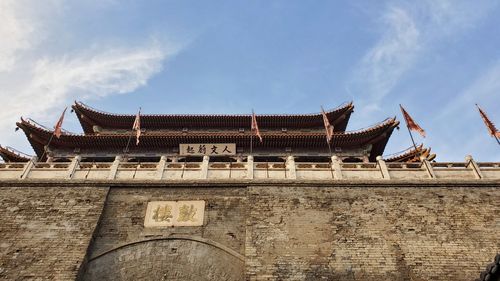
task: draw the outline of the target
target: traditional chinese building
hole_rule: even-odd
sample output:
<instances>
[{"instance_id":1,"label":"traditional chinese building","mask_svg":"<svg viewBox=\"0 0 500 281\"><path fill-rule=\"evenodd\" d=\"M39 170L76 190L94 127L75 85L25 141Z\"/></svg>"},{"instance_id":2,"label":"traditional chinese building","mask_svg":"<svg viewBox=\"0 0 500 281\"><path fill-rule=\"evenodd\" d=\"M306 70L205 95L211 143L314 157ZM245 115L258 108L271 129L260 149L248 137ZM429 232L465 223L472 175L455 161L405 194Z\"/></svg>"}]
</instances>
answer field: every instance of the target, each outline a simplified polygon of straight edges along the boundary
<instances>
[{"instance_id":1,"label":"traditional chinese building","mask_svg":"<svg viewBox=\"0 0 500 281\"><path fill-rule=\"evenodd\" d=\"M331 143L327 144L323 114L256 115L262 142L251 129L252 115L140 115L140 137L132 129L136 116L106 113L77 102L71 107L82 125L83 135L63 131L60 137L54 137L53 131L29 119L22 119L16 124L25 134L34 151L35 158L11 148L0 146L0 156L5 160L0 169L0 279L13 280L356 280L475 280L499 280L500 222L500 163L481 163L466 155L464 162L451 163L435 162L436 155L421 144L402 152L382 157L387 143L399 122L393 117L358 131L346 131L354 106L350 103L325 112L326 119L334 128Z\"/></svg>"},{"instance_id":2,"label":"traditional chinese building","mask_svg":"<svg viewBox=\"0 0 500 281\"><path fill-rule=\"evenodd\" d=\"M52 131L32 121L23 119L17 124L25 133L35 152L38 157L70 158L79 155L84 159L102 160L111 159L120 154L125 154L132 159L145 160L165 155L172 156L212 156L216 162L220 156L239 156L252 155L256 157L274 159L292 154L300 158L308 158L336 154L345 162L364 162L375 161L376 156L382 155L390 136L399 123L393 118L389 118L377 124L361 130L350 132L345 131L354 106L350 103L325 113L335 129L330 149L326 141L322 114L284 115L258 115L257 117L263 141L259 141L250 130L251 115L140 115L142 133L138 145L130 141L133 134L131 130L136 115L122 115L106 113L77 102L72 106L83 128L84 135L65 133L59 138L52 138ZM49 153L43 152L50 140Z\"/></svg>"}]
</instances>

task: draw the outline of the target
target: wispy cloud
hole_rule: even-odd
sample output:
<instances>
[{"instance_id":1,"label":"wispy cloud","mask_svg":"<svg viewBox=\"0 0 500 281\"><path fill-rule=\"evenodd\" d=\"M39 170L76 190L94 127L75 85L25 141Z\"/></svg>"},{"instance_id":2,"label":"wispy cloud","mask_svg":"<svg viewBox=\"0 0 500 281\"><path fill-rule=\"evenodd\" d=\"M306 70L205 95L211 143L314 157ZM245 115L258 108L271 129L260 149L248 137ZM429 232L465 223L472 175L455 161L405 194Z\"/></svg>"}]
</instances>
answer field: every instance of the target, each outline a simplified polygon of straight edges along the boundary
<instances>
[{"instance_id":1,"label":"wispy cloud","mask_svg":"<svg viewBox=\"0 0 500 281\"><path fill-rule=\"evenodd\" d=\"M11 106L6 110L0 113L0 120L4 120L21 112L25 115L43 118L56 108L60 107L74 99L94 99L114 94L128 93L144 85L150 77L161 70L163 61L167 53L158 46L153 45L135 49L113 49L103 52L98 50L86 51L57 58L43 58L34 62L34 66L31 74L25 73L23 86L14 92L5 92L4 100L10 101Z\"/></svg>"},{"instance_id":2,"label":"wispy cloud","mask_svg":"<svg viewBox=\"0 0 500 281\"><path fill-rule=\"evenodd\" d=\"M20 1L10 0L5 0L0 2L0 18L2 18L2 23L0 26L0 73L11 71L17 58L21 52L31 48L34 40L32 39L35 23L29 18L20 16L21 6Z\"/></svg>"},{"instance_id":3,"label":"wispy cloud","mask_svg":"<svg viewBox=\"0 0 500 281\"><path fill-rule=\"evenodd\" d=\"M357 97L356 102L360 113L359 120L373 119L387 113L383 105L389 103L395 109L394 104L389 99L397 98L401 102L408 100L417 101L423 99L420 93L418 97L407 96L401 97L395 89L402 86L401 82L410 80L409 76L422 63L428 61L428 54L435 56L440 54L433 52L450 43L451 40L459 40L463 35L472 30L482 22L490 11L497 5L496 1L488 0L471 1L457 0L389 1L382 11L370 11L370 15L375 14L377 26L378 37L353 69L351 78L346 84L353 96ZM482 97L491 102L499 83L500 63L484 73L467 89L460 95L449 94L450 104L445 107L440 117L436 116L431 124L422 124L430 132L429 137L425 139L426 145L432 146L439 155L439 160L448 160L460 155L472 152L479 153L477 148L473 151L470 147L479 143L463 145L463 138L457 137L457 132L463 132L462 122L452 122L468 118L469 125L475 123L476 112L469 106ZM407 144L406 136L398 134L391 138L396 150L404 148ZM427 112L413 110L415 117L428 116ZM351 123L356 125L356 119Z\"/></svg>"},{"instance_id":4,"label":"wispy cloud","mask_svg":"<svg viewBox=\"0 0 500 281\"><path fill-rule=\"evenodd\" d=\"M43 121L52 120L62 108L73 100L95 99L115 94L129 93L146 84L153 75L161 71L164 60L178 51L180 46L170 46L151 39L149 43L136 46L104 45L92 41L92 45L75 50L68 50L55 55L45 51L43 44L39 44L42 38L52 35L46 20L51 13L55 15L63 10L59 1L50 1L51 5L38 8L46 11L36 13L29 8L31 3L37 7L36 1L18 0L13 1L5 0L0 3L0 15L7 23L0 26L0 98L6 105L0 113L0 129L3 144L13 142L11 130L21 114L25 116L37 118ZM44 17L38 16L44 13Z\"/></svg>"},{"instance_id":5,"label":"wispy cloud","mask_svg":"<svg viewBox=\"0 0 500 281\"><path fill-rule=\"evenodd\" d=\"M361 83L363 88L370 89L369 93L373 98L380 98L387 95L407 69L412 65L420 48L420 33L414 20L408 12L403 9L395 7L391 7L383 16L384 25L386 30L380 39L373 48L369 50L362 60L359 69L359 77L354 78L356 79L363 77L361 81L355 81Z\"/></svg>"},{"instance_id":6,"label":"wispy cloud","mask_svg":"<svg viewBox=\"0 0 500 281\"><path fill-rule=\"evenodd\" d=\"M352 79L348 82L348 86L354 93L364 97L369 103L378 102L391 93L395 86L401 81L405 74L417 64L422 55L444 39L459 35L470 28L475 26L494 5L494 1L487 0L474 2L466 1L434 0L425 0L425 1L395 2L389 2L386 8L380 16L380 37L353 70Z\"/></svg>"}]
</instances>

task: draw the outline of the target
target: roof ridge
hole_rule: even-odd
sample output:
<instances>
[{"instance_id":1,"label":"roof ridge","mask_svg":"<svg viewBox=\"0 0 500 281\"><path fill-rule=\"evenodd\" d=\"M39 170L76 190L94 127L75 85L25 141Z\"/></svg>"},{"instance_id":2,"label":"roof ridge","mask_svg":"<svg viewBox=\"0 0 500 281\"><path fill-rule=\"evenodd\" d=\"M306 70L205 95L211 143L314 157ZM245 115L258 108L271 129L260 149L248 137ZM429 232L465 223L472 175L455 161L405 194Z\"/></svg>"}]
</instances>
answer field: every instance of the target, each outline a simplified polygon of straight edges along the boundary
<instances>
[{"instance_id":1,"label":"roof ridge","mask_svg":"<svg viewBox=\"0 0 500 281\"><path fill-rule=\"evenodd\" d=\"M248 114L141 114L141 116L145 116L158 117L162 116L169 117L226 117L247 117L249 118L253 115L250 113ZM80 101L75 101L75 104L71 107L78 107L86 109L93 112L116 117L135 117L135 114L126 114L112 113L97 109L84 103ZM298 116L321 116L321 111L316 113L296 114L280 114L282 113L274 114L256 114L257 117L275 117ZM344 109L353 108L353 102L352 101L348 102L343 102L338 106L331 109L324 113L332 113Z\"/></svg>"}]
</instances>

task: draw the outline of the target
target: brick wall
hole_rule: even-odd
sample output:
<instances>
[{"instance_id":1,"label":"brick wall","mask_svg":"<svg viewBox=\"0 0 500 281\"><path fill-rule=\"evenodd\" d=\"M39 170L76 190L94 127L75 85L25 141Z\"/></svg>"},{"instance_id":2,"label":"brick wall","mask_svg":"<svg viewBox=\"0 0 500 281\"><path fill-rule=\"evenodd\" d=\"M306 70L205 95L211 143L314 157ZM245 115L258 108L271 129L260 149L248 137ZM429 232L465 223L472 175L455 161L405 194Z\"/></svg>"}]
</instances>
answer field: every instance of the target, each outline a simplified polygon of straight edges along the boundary
<instances>
[{"instance_id":1,"label":"brick wall","mask_svg":"<svg viewBox=\"0 0 500 281\"><path fill-rule=\"evenodd\" d=\"M83 279L90 280L244 280L410 280L414 281L433 280L474 280L500 249L500 189L498 183L461 185L449 183L377 184L349 182L333 185L299 183L292 184L247 185L241 184L231 187L226 184L173 186L144 183L106 189L104 183L97 183L93 188L87 183L46 187L47 183L27 184L23 187L0 187L0 279L15 280L75 280L88 249L89 255ZM206 200L205 224L201 227L144 228L143 223L148 201ZM93 231L96 239L90 243Z\"/></svg>"},{"instance_id":2,"label":"brick wall","mask_svg":"<svg viewBox=\"0 0 500 281\"><path fill-rule=\"evenodd\" d=\"M100 216L106 196L107 188L78 187L70 188L62 186L52 187L34 187L0 187L0 279L9 280L75 280L79 269L84 258L93 232Z\"/></svg>"},{"instance_id":3,"label":"brick wall","mask_svg":"<svg viewBox=\"0 0 500 281\"><path fill-rule=\"evenodd\" d=\"M398 186L373 188L353 185L352 187L291 187L257 186L248 188L248 204L250 208L247 219L246 258L246 272L248 280L452 280L459 281L474 280L482 269L500 249L500 188L474 188L412 187Z\"/></svg>"},{"instance_id":4,"label":"brick wall","mask_svg":"<svg viewBox=\"0 0 500 281\"><path fill-rule=\"evenodd\" d=\"M246 206L246 188L195 188L157 187L153 188L141 187L117 187L110 190L102 220L91 249L91 259L85 279L90 280L103 280L110 278L117 280L135 280L147 277L152 280L236 280L242 279L244 274L244 253ZM174 201L177 200L206 200L204 223L202 227L178 227L144 228L144 220L148 201ZM234 251L240 259L224 250ZM184 237L193 239L180 239Z\"/></svg>"}]
</instances>

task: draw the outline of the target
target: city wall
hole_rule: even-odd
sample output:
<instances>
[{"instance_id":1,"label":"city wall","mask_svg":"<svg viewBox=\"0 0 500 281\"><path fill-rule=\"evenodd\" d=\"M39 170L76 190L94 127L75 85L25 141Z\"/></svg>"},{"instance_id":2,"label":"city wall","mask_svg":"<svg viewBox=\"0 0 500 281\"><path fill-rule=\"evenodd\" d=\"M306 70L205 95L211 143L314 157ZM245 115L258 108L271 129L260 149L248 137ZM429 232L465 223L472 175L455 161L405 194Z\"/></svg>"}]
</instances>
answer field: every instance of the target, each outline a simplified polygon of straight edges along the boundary
<instances>
[{"instance_id":1,"label":"city wall","mask_svg":"<svg viewBox=\"0 0 500 281\"><path fill-rule=\"evenodd\" d=\"M149 280L440 280L474 280L500 249L500 183L496 180L443 180L421 181L384 180L310 181L297 180L233 181L180 181L167 183L159 181L97 181L31 180L1 181L0 279L17 280ZM144 223L148 201L205 200L204 226L145 228Z\"/></svg>"}]
</instances>

